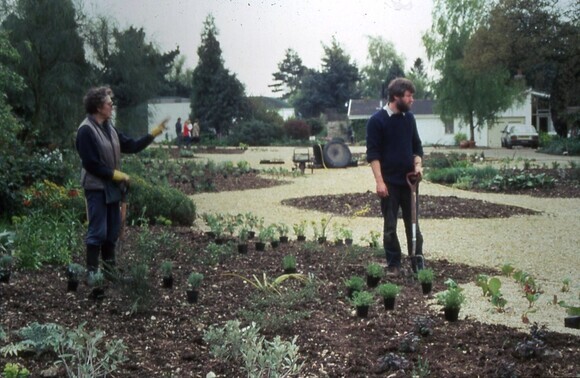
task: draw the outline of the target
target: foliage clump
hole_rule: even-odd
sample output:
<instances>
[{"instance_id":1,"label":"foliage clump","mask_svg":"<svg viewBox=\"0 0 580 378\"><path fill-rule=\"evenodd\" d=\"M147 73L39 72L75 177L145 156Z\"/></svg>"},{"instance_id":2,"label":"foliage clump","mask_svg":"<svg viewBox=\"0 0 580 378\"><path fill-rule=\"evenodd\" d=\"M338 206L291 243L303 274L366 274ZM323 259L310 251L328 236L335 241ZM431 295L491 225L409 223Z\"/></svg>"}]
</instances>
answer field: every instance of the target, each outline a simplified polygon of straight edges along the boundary
<instances>
[{"instance_id":1,"label":"foliage clump","mask_svg":"<svg viewBox=\"0 0 580 378\"><path fill-rule=\"evenodd\" d=\"M297 376L301 371L303 364L299 362L300 357L296 343L297 335L290 341L283 341L278 335L271 341L260 335L260 329L254 323L242 328L239 320L227 321L223 327L211 326L204 334L203 339L209 345L211 354L219 360L232 361L238 364L242 370L246 372L248 376L256 377L269 376Z\"/></svg>"}]
</instances>

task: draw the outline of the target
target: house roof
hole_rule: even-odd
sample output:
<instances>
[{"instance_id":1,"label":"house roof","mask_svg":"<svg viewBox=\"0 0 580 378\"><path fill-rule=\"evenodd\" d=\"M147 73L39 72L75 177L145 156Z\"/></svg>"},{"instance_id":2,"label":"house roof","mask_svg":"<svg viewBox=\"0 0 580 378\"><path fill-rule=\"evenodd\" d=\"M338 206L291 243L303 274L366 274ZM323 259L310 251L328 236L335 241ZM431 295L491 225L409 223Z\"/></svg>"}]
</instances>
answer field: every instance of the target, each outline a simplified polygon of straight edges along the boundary
<instances>
[{"instance_id":1,"label":"house roof","mask_svg":"<svg viewBox=\"0 0 580 378\"><path fill-rule=\"evenodd\" d=\"M384 105L383 100L373 99L355 99L349 101L348 114L349 119L367 119ZM432 115L433 113L434 100L415 100L412 107L412 113L416 115Z\"/></svg>"},{"instance_id":2,"label":"house roof","mask_svg":"<svg viewBox=\"0 0 580 378\"><path fill-rule=\"evenodd\" d=\"M277 109L292 108L292 106L288 104L285 100L277 98L261 96L252 96L248 98L250 99L259 102L265 107L268 109Z\"/></svg>"}]
</instances>

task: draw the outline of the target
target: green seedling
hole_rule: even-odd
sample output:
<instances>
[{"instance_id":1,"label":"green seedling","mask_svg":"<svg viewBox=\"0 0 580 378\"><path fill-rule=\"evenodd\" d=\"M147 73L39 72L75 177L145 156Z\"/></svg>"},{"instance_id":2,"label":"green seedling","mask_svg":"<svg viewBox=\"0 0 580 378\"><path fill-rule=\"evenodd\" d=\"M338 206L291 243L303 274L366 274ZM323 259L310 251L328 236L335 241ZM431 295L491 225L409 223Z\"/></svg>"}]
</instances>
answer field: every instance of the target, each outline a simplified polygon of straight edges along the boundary
<instances>
[{"instance_id":1,"label":"green seedling","mask_svg":"<svg viewBox=\"0 0 580 378\"><path fill-rule=\"evenodd\" d=\"M570 288L570 282L571 282L570 278L566 278L562 281L562 285L561 292L569 292Z\"/></svg>"},{"instance_id":2,"label":"green seedling","mask_svg":"<svg viewBox=\"0 0 580 378\"><path fill-rule=\"evenodd\" d=\"M503 275L509 277L511 276L515 269L510 263L505 263L507 264L502 265L501 270Z\"/></svg>"},{"instance_id":3,"label":"green seedling","mask_svg":"<svg viewBox=\"0 0 580 378\"><path fill-rule=\"evenodd\" d=\"M505 299L501 293L496 293L498 294L493 295L491 299L491 303L495 308L497 312L504 312L505 305L507 304L507 300Z\"/></svg>"}]
</instances>

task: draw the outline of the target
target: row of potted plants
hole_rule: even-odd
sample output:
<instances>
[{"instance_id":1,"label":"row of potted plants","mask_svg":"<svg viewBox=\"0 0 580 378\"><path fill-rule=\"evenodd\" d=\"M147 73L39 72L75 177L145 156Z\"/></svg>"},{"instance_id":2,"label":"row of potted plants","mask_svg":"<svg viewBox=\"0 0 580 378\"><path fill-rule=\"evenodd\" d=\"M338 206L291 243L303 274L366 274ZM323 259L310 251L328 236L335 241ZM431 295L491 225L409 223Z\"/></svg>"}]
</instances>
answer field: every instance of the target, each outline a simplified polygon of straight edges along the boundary
<instances>
[{"instance_id":1,"label":"row of potted plants","mask_svg":"<svg viewBox=\"0 0 580 378\"><path fill-rule=\"evenodd\" d=\"M85 274L86 270L83 266L77 263L71 263L66 267L67 287L67 291L76 291L82 278ZM91 288L91 297L96 300L104 298L104 288L105 276L99 269L97 272L91 272L87 277L87 283ZM198 301L199 293L199 289L204 278L203 274L195 272L191 272L187 280L189 286L186 291L188 302L195 303ZM164 288L172 288L174 280L173 275L173 262L165 260L161 264L160 268L162 273L162 284Z\"/></svg>"},{"instance_id":2,"label":"row of potted plants","mask_svg":"<svg viewBox=\"0 0 580 378\"><path fill-rule=\"evenodd\" d=\"M204 213L202 217L204 221L209 228L208 234L221 243L225 237L238 240L240 244L245 244L248 240L257 236L259 243L285 243L289 239L288 235L290 230L289 226L283 223L276 223L265 227L263 218L259 218L251 213L233 215ZM335 224L333 227L334 243L338 245L352 245L353 241L353 235L352 230L348 228L346 224ZM312 221L310 224L314 235L314 239L321 243L327 242L327 233L332 217L328 218L323 218L318 222ZM306 240L306 233L309 224L305 219L292 225L292 228L299 242Z\"/></svg>"}]
</instances>

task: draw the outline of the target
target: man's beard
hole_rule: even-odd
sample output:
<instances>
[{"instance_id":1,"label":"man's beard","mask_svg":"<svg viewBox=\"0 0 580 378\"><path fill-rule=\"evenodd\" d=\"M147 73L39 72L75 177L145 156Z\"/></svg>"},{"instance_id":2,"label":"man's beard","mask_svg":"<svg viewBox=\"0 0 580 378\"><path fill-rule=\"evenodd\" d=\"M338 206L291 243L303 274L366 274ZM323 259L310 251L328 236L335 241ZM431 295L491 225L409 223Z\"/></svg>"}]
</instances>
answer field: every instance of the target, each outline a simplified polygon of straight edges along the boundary
<instances>
[{"instance_id":1,"label":"man's beard","mask_svg":"<svg viewBox=\"0 0 580 378\"><path fill-rule=\"evenodd\" d=\"M395 104L398 110L403 113L406 112L407 112L410 110L410 106L406 104L403 100L404 99L400 99L396 101Z\"/></svg>"}]
</instances>

